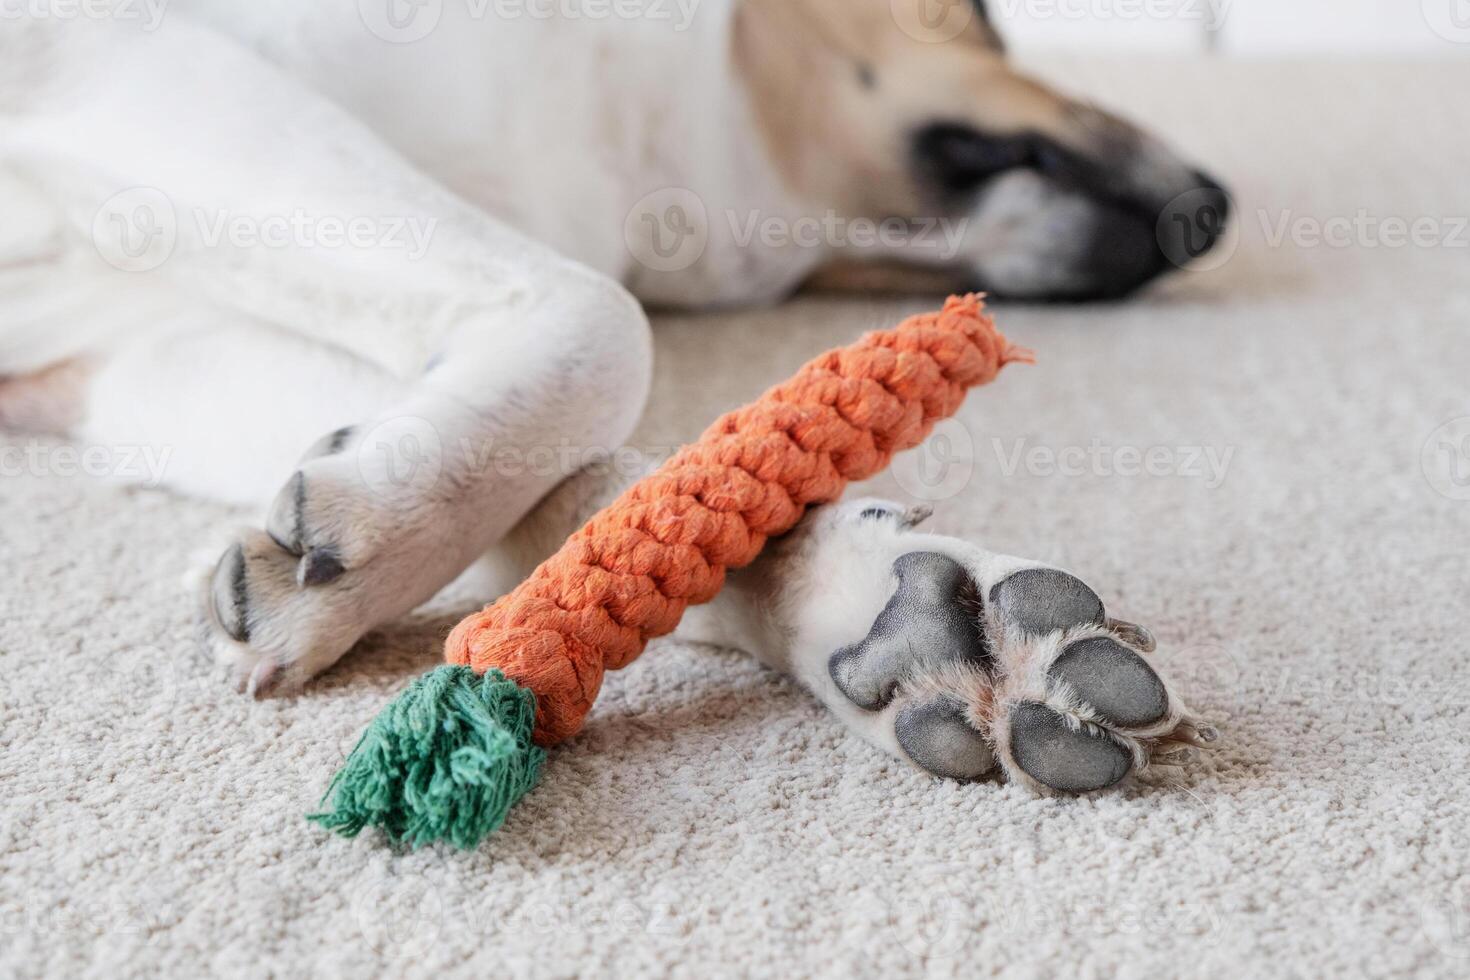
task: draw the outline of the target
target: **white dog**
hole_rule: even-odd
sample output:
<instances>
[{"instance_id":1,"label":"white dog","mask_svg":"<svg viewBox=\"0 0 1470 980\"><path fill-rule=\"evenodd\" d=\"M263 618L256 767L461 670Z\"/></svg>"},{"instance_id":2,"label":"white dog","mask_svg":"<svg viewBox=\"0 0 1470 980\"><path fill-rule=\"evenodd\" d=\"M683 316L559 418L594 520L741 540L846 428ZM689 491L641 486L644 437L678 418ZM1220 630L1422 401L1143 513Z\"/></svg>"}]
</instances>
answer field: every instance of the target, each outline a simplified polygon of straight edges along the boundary
<instances>
[{"instance_id":1,"label":"white dog","mask_svg":"<svg viewBox=\"0 0 1470 980\"><path fill-rule=\"evenodd\" d=\"M264 523L225 549L206 591L207 645L248 692L294 689L335 662L367 631L413 610L495 545L528 563L546 553L609 488L555 467L486 472L482 450L620 446L639 418L650 381L651 343L642 303L703 307L779 300L815 274L853 263L924 270L1009 296L1054 299L1122 295L1214 241L1225 206L1221 188L1131 126L1016 74L977 0L177 0L0 1L0 426L68 432L97 445L171 447L166 483L178 491L231 501L274 500ZM747 649L805 681L851 728L936 775L974 779L997 764L1035 787L1084 792L1116 783L1160 746L1199 734L1183 706L1132 648L1150 647L1144 630L1107 619L1094 593L1070 575L909 530L917 517L891 505L862 501L818 513L686 628L694 635Z\"/></svg>"}]
</instances>

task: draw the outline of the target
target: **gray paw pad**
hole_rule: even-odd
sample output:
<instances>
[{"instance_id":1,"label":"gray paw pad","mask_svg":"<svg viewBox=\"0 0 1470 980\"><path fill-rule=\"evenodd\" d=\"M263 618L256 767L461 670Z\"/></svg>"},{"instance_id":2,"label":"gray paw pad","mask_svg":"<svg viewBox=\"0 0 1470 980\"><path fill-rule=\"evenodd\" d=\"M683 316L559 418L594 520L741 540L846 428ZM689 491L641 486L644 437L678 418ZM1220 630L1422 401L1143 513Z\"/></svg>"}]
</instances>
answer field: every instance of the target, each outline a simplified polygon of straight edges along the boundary
<instances>
[{"instance_id":1,"label":"gray paw pad","mask_svg":"<svg viewBox=\"0 0 1470 980\"><path fill-rule=\"evenodd\" d=\"M1061 715L1043 704L1028 702L1017 706L1011 716L1011 753L1020 769L1039 783L1061 792L1084 793L1104 789L1121 781L1130 771L1132 759L1128 751L1104 736L1070 728Z\"/></svg>"},{"instance_id":2,"label":"gray paw pad","mask_svg":"<svg viewBox=\"0 0 1470 980\"><path fill-rule=\"evenodd\" d=\"M1121 727L1141 728L1156 723L1168 713L1167 693L1157 673L1138 655L1110 638L1097 637L1076 642L1063 651L1047 673L1051 679L1066 683L1107 721Z\"/></svg>"},{"instance_id":3,"label":"gray paw pad","mask_svg":"<svg viewBox=\"0 0 1470 980\"><path fill-rule=\"evenodd\" d=\"M975 586L963 567L951 559L936 553L921 552L903 555L893 565L900 584L863 641L838 650L829 661L829 675L848 700L867 710L878 710L891 701L899 683L914 672L956 662L983 663L988 655L973 601L965 601Z\"/></svg>"},{"instance_id":4,"label":"gray paw pad","mask_svg":"<svg viewBox=\"0 0 1470 980\"><path fill-rule=\"evenodd\" d=\"M1006 619L1017 624L1027 633L1038 635L1089 624L1102 624L1105 620L1104 606L1096 593L1074 576L1057 570L1037 568L1024 570L1011 575L991 589L990 600Z\"/></svg>"},{"instance_id":5,"label":"gray paw pad","mask_svg":"<svg viewBox=\"0 0 1470 980\"><path fill-rule=\"evenodd\" d=\"M991 748L980 733L966 719L964 706L957 700L941 697L934 700L906 706L897 716L895 730L899 744L912 761L927 771L939 777L960 780L976 779L993 769L995 760Z\"/></svg>"}]
</instances>

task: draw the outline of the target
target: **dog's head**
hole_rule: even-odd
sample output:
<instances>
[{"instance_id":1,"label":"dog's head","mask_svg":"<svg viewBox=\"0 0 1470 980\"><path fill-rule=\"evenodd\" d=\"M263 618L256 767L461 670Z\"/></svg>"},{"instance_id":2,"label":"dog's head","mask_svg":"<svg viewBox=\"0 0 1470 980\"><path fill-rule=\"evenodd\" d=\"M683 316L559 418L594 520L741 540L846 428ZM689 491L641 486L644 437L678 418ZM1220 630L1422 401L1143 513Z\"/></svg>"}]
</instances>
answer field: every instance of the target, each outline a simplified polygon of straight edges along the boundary
<instances>
[{"instance_id":1,"label":"dog's head","mask_svg":"<svg viewBox=\"0 0 1470 980\"><path fill-rule=\"evenodd\" d=\"M1014 70L982 0L744 0L736 20L735 57L776 164L796 194L846 215L913 221L911 240L878 256L954 270L970 285L1004 296L1032 299L1089 299L1121 296L1212 246L1223 230L1229 201L1221 186L1136 127L1107 112L1058 93ZM922 233L927 219L942 220L955 234Z\"/></svg>"}]
</instances>

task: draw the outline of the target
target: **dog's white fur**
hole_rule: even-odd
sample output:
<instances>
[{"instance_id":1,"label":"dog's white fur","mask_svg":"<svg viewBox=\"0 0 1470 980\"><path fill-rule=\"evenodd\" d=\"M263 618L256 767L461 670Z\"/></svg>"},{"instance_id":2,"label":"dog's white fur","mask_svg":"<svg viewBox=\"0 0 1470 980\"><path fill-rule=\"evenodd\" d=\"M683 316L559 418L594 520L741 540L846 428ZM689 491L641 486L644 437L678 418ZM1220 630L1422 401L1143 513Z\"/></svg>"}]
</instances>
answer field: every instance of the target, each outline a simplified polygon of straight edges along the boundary
<instances>
[{"instance_id":1,"label":"dog's white fur","mask_svg":"<svg viewBox=\"0 0 1470 980\"><path fill-rule=\"evenodd\" d=\"M569 473L565 467L497 467L490 460L551 447L615 450L632 431L650 386L651 344L642 302L704 306L777 300L843 251L835 242L802 249L739 239L752 219L791 219L832 205L784 168L731 51L739 0L704 0L682 33L661 19L511 18L486 31L469 4L445 3L437 29L411 44L389 44L366 28L357 3L322 0L173 0L155 31L127 18L7 20L0 42L0 424L25 424L42 415L95 445L167 448L167 486L222 501L274 500L259 529L244 530L205 590L214 610L206 642L247 690L298 686L333 663L365 632L421 604L520 524L506 549L539 558L586 508L550 500L537 523L521 521ZM811 586L842 581L789 557L744 581L779 579L783 602L756 601L749 587L691 621L692 635L753 648L821 691L834 626L872 621L889 585L887 552L872 561L872 580L816 601ZM1077 201L1025 174L1011 174L978 201L965 242L979 268L1024 264L1029 231L1015 212L1023 201L1042 230ZM681 212L704 247L671 270L647 261L668 206L694 185L699 207ZM1131 170L1153 181L1161 200L1189 185L1183 165L1141 141ZM891 727L823 694L844 720L896 753ZM377 238L323 246L321 223L367 219ZM232 231L286 227L285 237L265 247ZM339 564L335 578L313 584L313 552ZM800 539L857 526L832 519ZM250 622L246 641L230 636L233 614Z\"/></svg>"}]
</instances>

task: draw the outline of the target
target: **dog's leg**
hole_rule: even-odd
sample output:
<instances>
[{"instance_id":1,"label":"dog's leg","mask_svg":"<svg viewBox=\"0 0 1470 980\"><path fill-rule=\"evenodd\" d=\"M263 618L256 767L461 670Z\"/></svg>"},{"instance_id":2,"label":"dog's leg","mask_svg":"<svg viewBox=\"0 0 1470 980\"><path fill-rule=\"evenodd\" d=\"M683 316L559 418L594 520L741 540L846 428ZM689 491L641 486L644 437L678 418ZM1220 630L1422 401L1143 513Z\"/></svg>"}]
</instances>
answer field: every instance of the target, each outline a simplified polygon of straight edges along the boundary
<instances>
[{"instance_id":1,"label":"dog's leg","mask_svg":"<svg viewBox=\"0 0 1470 980\"><path fill-rule=\"evenodd\" d=\"M1109 788L1161 757L1214 737L1142 655L1154 650L1154 638L1142 627L1109 617L1098 594L1073 575L1035 561L992 553L970 542L914 530L930 512L871 499L853 501L817 510L750 568L732 577L721 603L690 621L687 635L717 642L728 636L769 664L801 681L853 731L892 755L936 776L971 781L1001 769L1008 778L1043 792L1083 793Z\"/></svg>"},{"instance_id":2,"label":"dog's leg","mask_svg":"<svg viewBox=\"0 0 1470 980\"><path fill-rule=\"evenodd\" d=\"M436 593L514 525L535 503L588 457L620 444L638 420L650 381L651 347L642 311L618 286L570 267L535 300L506 310L506 322L472 323L451 337L442 360L389 407L324 435L307 453L277 495L261 530L246 532L226 551L209 582L210 646L248 689L299 684L337 660L366 630L404 614Z\"/></svg>"},{"instance_id":3,"label":"dog's leg","mask_svg":"<svg viewBox=\"0 0 1470 980\"><path fill-rule=\"evenodd\" d=\"M891 755L937 777L976 780L998 770L1040 792L1084 793L1108 788L1173 751L1214 737L1142 656L1155 648L1152 636L1142 627L1109 617L1098 594L1074 576L1042 563L991 553L966 541L915 531L930 511L863 498L814 510L791 535L771 543L753 566L731 573L725 588L711 604L688 609L677 635L687 640L743 649L807 686L849 728ZM562 486L506 540L520 575L633 475L582 474Z\"/></svg>"},{"instance_id":4,"label":"dog's leg","mask_svg":"<svg viewBox=\"0 0 1470 980\"><path fill-rule=\"evenodd\" d=\"M219 309L205 308L167 318L90 359L71 435L88 445L107 447L116 459L127 457L150 464L118 475L189 495L257 507L271 500L294 471L304 449L325 434L373 417L409 396L413 383L347 351Z\"/></svg>"},{"instance_id":5,"label":"dog's leg","mask_svg":"<svg viewBox=\"0 0 1470 980\"><path fill-rule=\"evenodd\" d=\"M471 208L404 160L357 120L240 46L181 20L149 36L87 24L35 38L52 43L31 100L0 136L0 162L59 215L52 244L25 288L43 288L55 270L76 267L147 302L102 304L119 321L97 345L109 355L87 395L91 407L80 429L90 438L177 447L169 466L176 484L222 496L234 473L276 471L283 443L295 442L300 463L280 473L265 520L227 547L202 589L211 651L250 690L299 684L334 662L365 632L408 611L453 579L591 452L625 440L641 412L652 372L647 319L626 291ZM280 425L283 436L240 437L243 429ZM217 426L213 443L197 438L208 424ZM27 304L26 309L58 311L63 304Z\"/></svg>"}]
</instances>

